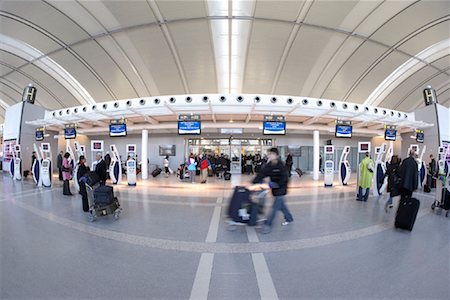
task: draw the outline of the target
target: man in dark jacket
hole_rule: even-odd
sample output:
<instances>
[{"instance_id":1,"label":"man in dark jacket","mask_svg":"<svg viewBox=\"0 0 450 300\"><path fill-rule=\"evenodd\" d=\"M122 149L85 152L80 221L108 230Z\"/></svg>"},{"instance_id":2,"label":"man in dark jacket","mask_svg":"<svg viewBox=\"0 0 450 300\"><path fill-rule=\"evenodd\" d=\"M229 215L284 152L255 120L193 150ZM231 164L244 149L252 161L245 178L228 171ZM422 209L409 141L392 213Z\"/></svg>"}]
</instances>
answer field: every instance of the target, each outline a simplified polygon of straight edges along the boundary
<instances>
[{"instance_id":1,"label":"man in dark jacket","mask_svg":"<svg viewBox=\"0 0 450 300\"><path fill-rule=\"evenodd\" d=\"M437 170L437 166L436 161L431 153L430 157L430 161L428 165L428 166L427 185L431 188L435 188L435 182L433 178L434 177L436 176Z\"/></svg>"},{"instance_id":2,"label":"man in dark jacket","mask_svg":"<svg viewBox=\"0 0 450 300\"><path fill-rule=\"evenodd\" d=\"M104 185L107 179L107 167L105 162L102 158L101 153L99 153L96 155L96 159L97 163L95 167L95 171L99 177L101 181L101 184Z\"/></svg>"},{"instance_id":3,"label":"man in dark jacket","mask_svg":"<svg viewBox=\"0 0 450 300\"><path fill-rule=\"evenodd\" d=\"M264 165L260 173L259 172L253 181L254 184L261 183L264 178L270 177L270 181L269 186L275 199L272 209L272 211L266 221L263 229L263 233L269 233L274 219L278 210L283 212L285 220L282 224L284 226L293 222L293 218L284 201L284 197L287 193L288 183L288 176L286 167L279 158L278 149L276 148L270 148L268 155L269 159L268 163Z\"/></svg>"},{"instance_id":4,"label":"man in dark jacket","mask_svg":"<svg viewBox=\"0 0 450 300\"><path fill-rule=\"evenodd\" d=\"M402 200L411 197L414 190L416 190L418 186L418 165L415 157L416 155L415 151L411 149L409 157L404 160L401 165L399 174L401 178L400 191Z\"/></svg>"},{"instance_id":5,"label":"man in dark jacket","mask_svg":"<svg viewBox=\"0 0 450 300\"><path fill-rule=\"evenodd\" d=\"M291 177L291 173L293 164L293 159L291 154L289 152L286 159L286 163L285 163L287 168L288 176Z\"/></svg>"},{"instance_id":6,"label":"man in dark jacket","mask_svg":"<svg viewBox=\"0 0 450 300\"><path fill-rule=\"evenodd\" d=\"M60 152L57 157L57 167L59 176L59 180L62 181L63 181L62 169L63 161L63 153L64 155L63 151L60 151Z\"/></svg>"}]
</instances>

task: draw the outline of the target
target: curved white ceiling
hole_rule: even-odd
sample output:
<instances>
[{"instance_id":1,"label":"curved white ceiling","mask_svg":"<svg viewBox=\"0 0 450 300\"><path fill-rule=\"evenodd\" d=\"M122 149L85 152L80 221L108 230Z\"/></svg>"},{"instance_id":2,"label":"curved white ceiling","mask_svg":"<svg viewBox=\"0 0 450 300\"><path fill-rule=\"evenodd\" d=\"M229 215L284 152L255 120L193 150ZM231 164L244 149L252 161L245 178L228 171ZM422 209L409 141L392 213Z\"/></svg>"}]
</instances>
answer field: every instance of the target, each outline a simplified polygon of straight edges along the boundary
<instances>
[{"instance_id":1,"label":"curved white ceiling","mask_svg":"<svg viewBox=\"0 0 450 300\"><path fill-rule=\"evenodd\" d=\"M260 1L168 0L126 1L19 1L5 0L0 2L0 96L8 106L19 101L23 87L32 81L38 88L38 102L52 110L86 103L151 96L196 93L238 93L295 95L371 104L408 112L420 104L421 89L429 84L437 88L441 105L450 106L450 95L448 87L450 64L449 45L444 43L450 36L450 2L446 0L430 1L338 1L274 0Z\"/></svg>"}]
</instances>

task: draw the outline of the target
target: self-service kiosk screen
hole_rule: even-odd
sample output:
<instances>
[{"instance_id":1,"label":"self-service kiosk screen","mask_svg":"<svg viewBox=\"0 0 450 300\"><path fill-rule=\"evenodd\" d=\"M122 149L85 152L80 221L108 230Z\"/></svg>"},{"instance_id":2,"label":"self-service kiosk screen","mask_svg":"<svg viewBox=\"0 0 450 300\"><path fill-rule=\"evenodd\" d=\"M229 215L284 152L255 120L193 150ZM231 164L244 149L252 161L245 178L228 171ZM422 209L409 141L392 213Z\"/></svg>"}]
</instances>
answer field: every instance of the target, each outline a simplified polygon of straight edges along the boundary
<instances>
[{"instance_id":1,"label":"self-service kiosk screen","mask_svg":"<svg viewBox=\"0 0 450 300\"><path fill-rule=\"evenodd\" d=\"M285 135L286 133L286 122L268 121L264 121L263 126L263 134L266 135Z\"/></svg>"},{"instance_id":2,"label":"self-service kiosk screen","mask_svg":"<svg viewBox=\"0 0 450 300\"><path fill-rule=\"evenodd\" d=\"M135 152L135 147L133 146L128 146L128 152Z\"/></svg>"},{"instance_id":3,"label":"self-service kiosk screen","mask_svg":"<svg viewBox=\"0 0 450 300\"><path fill-rule=\"evenodd\" d=\"M111 124L109 125L110 133L109 132L110 137L120 137L127 136L127 129L126 124L122 123L123 124Z\"/></svg>"},{"instance_id":4,"label":"self-service kiosk screen","mask_svg":"<svg viewBox=\"0 0 450 300\"><path fill-rule=\"evenodd\" d=\"M44 151L48 151L49 149L49 145L47 144L42 144L42 148Z\"/></svg>"},{"instance_id":5,"label":"self-service kiosk screen","mask_svg":"<svg viewBox=\"0 0 450 300\"><path fill-rule=\"evenodd\" d=\"M333 147L327 146L325 148L325 153L333 153Z\"/></svg>"},{"instance_id":6,"label":"self-service kiosk screen","mask_svg":"<svg viewBox=\"0 0 450 300\"><path fill-rule=\"evenodd\" d=\"M393 129L386 129L385 132L385 140L392 141L396 141L396 133L397 131Z\"/></svg>"},{"instance_id":7,"label":"self-service kiosk screen","mask_svg":"<svg viewBox=\"0 0 450 300\"><path fill-rule=\"evenodd\" d=\"M178 121L178 134L181 135L200 135L201 133L201 121Z\"/></svg>"},{"instance_id":8,"label":"self-service kiosk screen","mask_svg":"<svg viewBox=\"0 0 450 300\"><path fill-rule=\"evenodd\" d=\"M129 160L127 163L128 167L133 168L134 168L136 164L134 160Z\"/></svg>"},{"instance_id":9,"label":"self-service kiosk screen","mask_svg":"<svg viewBox=\"0 0 450 300\"><path fill-rule=\"evenodd\" d=\"M72 127L73 128L65 128L64 131L64 135L65 139L75 139L76 137L76 129Z\"/></svg>"},{"instance_id":10,"label":"self-service kiosk screen","mask_svg":"<svg viewBox=\"0 0 450 300\"><path fill-rule=\"evenodd\" d=\"M423 143L424 141L424 134L423 132L419 133L421 132L417 133L416 134L416 141L419 143Z\"/></svg>"},{"instance_id":11,"label":"self-service kiosk screen","mask_svg":"<svg viewBox=\"0 0 450 300\"><path fill-rule=\"evenodd\" d=\"M326 162L325 167L328 168L332 168L333 167L333 163L331 162Z\"/></svg>"},{"instance_id":12,"label":"self-service kiosk screen","mask_svg":"<svg viewBox=\"0 0 450 300\"><path fill-rule=\"evenodd\" d=\"M360 151L369 151L369 144L365 143L361 143L363 144L360 144Z\"/></svg>"},{"instance_id":13,"label":"self-service kiosk screen","mask_svg":"<svg viewBox=\"0 0 450 300\"><path fill-rule=\"evenodd\" d=\"M335 136L338 138L351 138L352 136L352 126L348 125L336 125Z\"/></svg>"},{"instance_id":14,"label":"self-service kiosk screen","mask_svg":"<svg viewBox=\"0 0 450 300\"><path fill-rule=\"evenodd\" d=\"M102 143L98 142L94 142L93 145L93 149L96 150L101 150L102 148Z\"/></svg>"},{"instance_id":15,"label":"self-service kiosk screen","mask_svg":"<svg viewBox=\"0 0 450 300\"><path fill-rule=\"evenodd\" d=\"M42 167L44 168L48 168L49 166L49 162L45 160L44 162L43 160Z\"/></svg>"}]
</instances>

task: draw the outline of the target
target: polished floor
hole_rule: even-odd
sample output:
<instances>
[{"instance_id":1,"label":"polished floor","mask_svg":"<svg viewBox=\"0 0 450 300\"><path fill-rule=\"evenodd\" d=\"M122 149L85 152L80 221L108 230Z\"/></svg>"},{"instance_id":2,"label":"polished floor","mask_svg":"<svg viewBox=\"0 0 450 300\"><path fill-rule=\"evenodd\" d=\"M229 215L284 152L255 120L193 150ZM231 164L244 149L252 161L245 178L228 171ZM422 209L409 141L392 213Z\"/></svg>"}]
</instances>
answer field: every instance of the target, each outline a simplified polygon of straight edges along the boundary
<instances>
[{"instance_id":1,"label":"polished floor","mask_svg":"<svg viewBox=\"0 0 450 300\"><path fill-rule=\"evenodd\" d=\"M295 219L295 223L284 227L280 225L283 220L279 214L271 234L262 234L259 228L247 227L230 228L226 223L226 209L233 186L249 182L251 177L234 175L231 182L212 179L205 185L180 182L174 177L150 179L131 188L123 183L114 189L124 210L118 221L106 216L89 223L87 214L82 212L80 196L62 196L62 183L56 182L52 189L37 189L31 181L15 182L7 175L0 175L0 231L1 235L0 256L0 299L278 299L450 299L450 219L432 212L430 208L435 194L415 193L421 201L421 207L414 230L410 233L393 228L394 211L386 214L383 207L385 198L370 197L367 203L355 202L355 182L344 188L336 182L334 188L324 188L321 182L315 182L307 175L301 178L292 177L287 203Z\"/></svg>"}]
</instances>

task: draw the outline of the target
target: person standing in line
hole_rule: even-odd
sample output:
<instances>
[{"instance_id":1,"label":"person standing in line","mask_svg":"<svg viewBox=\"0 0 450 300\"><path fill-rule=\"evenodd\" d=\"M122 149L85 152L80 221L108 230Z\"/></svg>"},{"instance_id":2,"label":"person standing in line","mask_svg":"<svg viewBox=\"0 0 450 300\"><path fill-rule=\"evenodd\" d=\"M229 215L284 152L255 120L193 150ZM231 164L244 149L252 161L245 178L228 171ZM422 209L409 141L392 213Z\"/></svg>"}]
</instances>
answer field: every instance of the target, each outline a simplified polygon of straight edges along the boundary
<instances>
[{"instance_id":1,"label":"person standing in line","mask_svg":"<svg viewBox=\"0 0 450 300\"><path fill-rule=\"evenodd\" d=\"M390 193L389 198L385 204L384 208L386 213L393 207L393 198L400 195L399 189L400 187L400 178L399 171L401 159L399 159L397 155L393 155L386 171L386 176L388 177L388 181L387 192L389 192Z\"/></svg>"},{"instance_id":2,"label":"person standing in line","mask_svg":"<svg viewBox=\"0 0 450 300\"><path fill-rule=\"evenodd\" d=\"M284 215L285 221L280 225L285 226L293 222L293 217L285 203L284 198L287 193L288 185L288 178L287 169L279 157L279 153L277 148L270 148L268 155L269 161L263 167L260 173L258 173L252 182L254 184L260 184L264 178L269 177L270 181L267 187L272 190L272 194L275 198L272 208L272 210L268 218L265 222L263 229L263 233L270 233L273 222L278 211L281 211Z\"/></svg>"},{"instance_id":3,"label":"person standing in line","mask_svg":"<svg viewBox=\"0 0 450 300\"><path fill-rule=\"evenodd\" d=\"M34 163L37 158L37 156L35 151L32 152L31 161L31 172L33 172L33 167Z\"/></svg>"},{"instance_id":4,"label":"person standing in line","mask_svg":"<svg viewBox=\"0 0 450 300\"><path fill-rule=\"evenodd\" d=\"M208 169L211 168L210 163L207 157L203 155L200 155L200 165L201 179L201 183L203 184L207 182L208 174Z\"/></svg>"},{"instance_id":5,"label":"person standing in line","mask_svg":"<svg viewBox=\"0 0 450 300\"><path fill-rule=\"evenodd\" d=\"M401 178L400 192L401 196L401 201L412 197L413 191L417 190L418 184L418 169L415 150L411 150L408 158L403 161L400 167L399 173Z\"/></svg>"},{"instance_id":6,"label":"person standing in line","mask_svg":"<svg viewBox=\"0 0 450 300\"><path fill-rule=\"evenodd\" d=\"M82 197L82 208L84 212L88 212L89 210L89 206L86 187L85 181L83 181L83 177L89 172L89 167L85 166L86 161L85 156L81 155L79 158L79 162L77 174L78 183L79 183L80 190L79 192Z\"/></svg>"},{"instance_id":7,"label":"person standing in line","mask_svg":"<svg viewBox=\"0 0 450 300\"><path fill-rule=\"evenodd\" d=\"M106 176L108 180L110 177L109 172L111 165L110 167L111 161L111 157L109 153L108 151L104 157L104 161L106 166Z\"/></svg>"},{"instance_id":8,"label":"person standing in line","mask_svg":"<svg viewBox=\"0 0 450 300\"><path fill-rule=\"evenodd\" d=\"M291 154L289 153L288 153L285 164L288 172L288 176L291 177L291 173L293 164L293 159Z\"/></svg>"},{"instance_id":9,"label":"person standing in line","mask_svg":"<svg viewBox=\"0 0 450 300\"><path fill-rule=\"evenodd\" d=\"M436 177L437 170L437 166L436 161L431 153L430 157L430 161L428 165L428 166L427 185L431 188L435 188L434 179L432 178Z\"/></svg>"},{"instance_id":10,"label":"person standing in line","mask_svg":"<svg viewBox=\"0 0 450 300\"><path fill-rule=\"evenodd\" d=\"M60 181L63 181L63 170L62 172L63 164L63 151L60 151L60 152L57 157L57 166L59 178Z\"/></svg>"},{"instance_id":11,"label":"person standing in line","mask_svg":"<svg viewBox=\"0 0 450 300\"><path fill-rule=\"evenodd\" d=\"M323 172L322 162L323 163L322 155L319 155L319 170L322 174Z\"/></svg>"},{"instance_id":12,"label":"person standing in line","mask_svg":"<svg viewBox=\"0 0 450 300\"><path fill-rule=\"evenodd\" d=\"M190 178L191 183L195 183L196 172L197 164L196 160L193 154L191 153L189 158L188 161L188 170Z\"/></svg>"},{"instance_id":13,"label":"person standing in line","mask_svg":"<svg viewBox=\"0 0 450 300\"><path fill-rule=\"evenodd\" d=\"M107 179L108 179L106 162L104 161L100 152L96 154L96 160L97 162L95 167L95 171L99 177L101 181L100 183L101 185L105 185Z\"/></svg>"},{"instance_id":14,"label":"person standing in line","mask_svg":"<svg viewBox=\"0 0 450 300\"><path fill-rule=\"evenodd\" d=\"M163 166L164 164L164 172L166 177L169 177L170 173L169 166L169 156L166 155L164 159Z\"/></svg>"},{"instance_id":15,"label":"person standing in line","mask_svg":"<svg viewBox=\"0 0 450 300\"><path fill-rule=\"evenodd\" d=\"M359 184L359 189L358 194L357 201L362 201L366 202L368 199L370 188L372 186L372 182L374 170L374 163L370 157L369 152L366 152L365 157L361 162L359 168L360 173ZM363 191L365 191L364 195Z\"/></svg>"},{"instance_id":16,"label":"person standing in line","mask_svg":"<svg viewBox=\"0 0 450 300\"><path fill-rule=\"evenodd\" d=\"M63 195L73 196L71 195L73 195L70 190L69 182L72 178L72 172L73 170L69 160L70 156L71 155L67 152L66 152L63 159L62 166L63 187Z\"/></svg>"}]
</instances>

